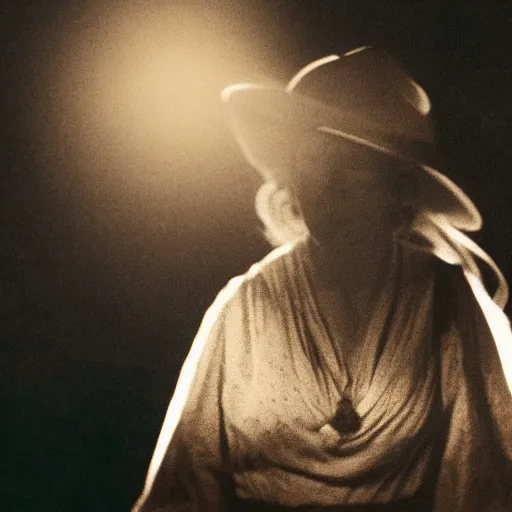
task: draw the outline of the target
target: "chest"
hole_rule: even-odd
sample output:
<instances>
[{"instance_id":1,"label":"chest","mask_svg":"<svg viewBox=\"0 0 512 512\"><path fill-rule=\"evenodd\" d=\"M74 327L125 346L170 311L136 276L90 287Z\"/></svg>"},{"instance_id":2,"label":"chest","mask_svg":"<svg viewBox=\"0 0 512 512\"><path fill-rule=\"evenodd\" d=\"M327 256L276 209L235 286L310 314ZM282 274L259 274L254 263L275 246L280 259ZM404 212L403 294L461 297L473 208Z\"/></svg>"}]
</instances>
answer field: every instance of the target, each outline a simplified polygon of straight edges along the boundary
<instances>
[{"instance_id":1,"label":"chest","mask_svg":"<svg viewBox=\"0 0 512 512\"><path fill-rule=\"evenodd\" d=\"M357 370L358 364L361 358L361 354L371 316L369 304L350 299L332 291L321 291L316 296L318 314L325 332L323 338L329 341L339 361L342 371L346 371L349 375L353 375Z\"/></svg>"}]
</instances>

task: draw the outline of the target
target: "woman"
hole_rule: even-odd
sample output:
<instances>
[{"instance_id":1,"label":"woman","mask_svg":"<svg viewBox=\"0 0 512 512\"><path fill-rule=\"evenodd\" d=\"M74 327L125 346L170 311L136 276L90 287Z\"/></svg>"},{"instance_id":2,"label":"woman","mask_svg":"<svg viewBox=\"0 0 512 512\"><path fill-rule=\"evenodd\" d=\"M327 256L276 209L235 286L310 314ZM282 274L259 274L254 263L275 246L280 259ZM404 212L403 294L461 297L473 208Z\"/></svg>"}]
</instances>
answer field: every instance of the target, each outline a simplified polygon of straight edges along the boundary
<instances>
[{"instance_id":1,"label":"woman","mask_svg":"<svg viewBox=\"0 0 512 512\"><path fill-rule=\"evenodd\" d=\"M134 511L208 511L321 510L354 511L484 511L512 509L511 329L500 309L508 294L503 277L490 258L458 230L478 230L482 221L473 203L454 183L434 169L433 137L428 96L390 55L376 48L363 48L342 56L329 56L307 65L283 89L249 84L230 86L223 94L233 132L250 163L266 178L255 203L270 240L279 247L243 275L231 280L207 312L184 366L149 469L146 487ZM492 266L500 282L493 302L482 285L474 254Z\"/></svg>"}]
</instances>

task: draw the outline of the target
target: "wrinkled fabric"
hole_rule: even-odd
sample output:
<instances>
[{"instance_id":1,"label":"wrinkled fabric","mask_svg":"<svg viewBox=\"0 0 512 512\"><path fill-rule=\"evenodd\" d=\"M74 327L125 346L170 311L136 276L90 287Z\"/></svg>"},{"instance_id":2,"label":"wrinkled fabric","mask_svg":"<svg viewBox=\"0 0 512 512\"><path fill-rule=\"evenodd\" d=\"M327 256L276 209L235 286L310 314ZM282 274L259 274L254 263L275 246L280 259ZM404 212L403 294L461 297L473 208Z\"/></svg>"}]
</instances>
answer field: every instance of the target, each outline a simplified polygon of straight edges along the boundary
<instances>
[{"instance_id":1,"label":"wrinkled fabric","mask_svg":"<svg viewBox=\"0 0 512 512\"><path fill-rule=\"evenodd\" d=\"M512 436L511 399L489 326L475 297L459 269L435 262L430 254L403 249L386 281L360 349L357 368L350 377L344 367L340 344L330 339L315 302L304 245L282 247L226 286L208 311L184 365L149 470L146 489L134 510L212 511L229 510L232 495L288 505L385 502L410 496L427 483L432 486L436 511L511 510L512 473L510 469ZM325 429L343 392L349 393L363 421L360 431L344 437ZM437 310L448 314L439 328Z\"/></svg>"},{"instance_id":2,"label":"wrinkled fabric","mask_svg":"<svg viewBox=\"0 0 512 512\"><path fill-rule=\"evenodd\" d=\"M430 347L430 312L433 287L429 269L416 265L414 270L425 275L420 289L408 264L398 277L391 274L361 347L357 365L350 383L342 364L341 343L331 340L307 282L307 274L299 247L253 269L253 276L245 283L241 305L241 323L234 328L244 333L244 326L251 326L246 335L226 339L225 379L223 396L224 420L230 456L234 462L233 477L239 496L279 503L284 505L354 503L398 499L417 491L427 467L431 445L428 432L432 427L432 411L436 397L436 366ZM337 404L344 393L350 394L363 425L356 433L342 437L324 434L323 428L335 414ZM386 340L380 340L393 303L393 318L386 332ZM382 355L377 356L382 343Z\"/></svg>"}]
</instances>

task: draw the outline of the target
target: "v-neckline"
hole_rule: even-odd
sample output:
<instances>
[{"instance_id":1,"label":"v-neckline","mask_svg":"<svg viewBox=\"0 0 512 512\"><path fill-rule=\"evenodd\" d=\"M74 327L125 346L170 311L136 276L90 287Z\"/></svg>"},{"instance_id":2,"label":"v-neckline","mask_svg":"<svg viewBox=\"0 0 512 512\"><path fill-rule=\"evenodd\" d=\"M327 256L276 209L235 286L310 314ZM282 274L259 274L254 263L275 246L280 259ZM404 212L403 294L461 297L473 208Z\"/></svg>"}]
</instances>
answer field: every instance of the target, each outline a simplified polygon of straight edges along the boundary
<instances>
[{"instance_id":1,"label":"v-neckline","mask_svg":"<svg viewBox=\"0 0 512 512\"><path fill-rule=\"evenodd\" d=\"M318 340L314 340L324 367L330 375L340 397L348 395L356 404L363 399L369 390L378 364L378 358L382 332L391 308L392 297L394 296L398 273L399 248L395 246L389 269L389 274L381 284L373 307L369 309L369 320L364 328L354 335L361 339L354 347L351 357L352 362L350 367L343 349L343 344L333 338L342 334L333 332L319 302L313 279L312 262L309 255L309 247L305 243L301 250L305 252L303 261L305 265L304 269L307 283L307 290L313 312L317 320L320 332L320 338L328 342L323 344ZM379 335L375 339L377 331ZM370 366L375 367L370 370Z\"/></svg>"}]
</instances>

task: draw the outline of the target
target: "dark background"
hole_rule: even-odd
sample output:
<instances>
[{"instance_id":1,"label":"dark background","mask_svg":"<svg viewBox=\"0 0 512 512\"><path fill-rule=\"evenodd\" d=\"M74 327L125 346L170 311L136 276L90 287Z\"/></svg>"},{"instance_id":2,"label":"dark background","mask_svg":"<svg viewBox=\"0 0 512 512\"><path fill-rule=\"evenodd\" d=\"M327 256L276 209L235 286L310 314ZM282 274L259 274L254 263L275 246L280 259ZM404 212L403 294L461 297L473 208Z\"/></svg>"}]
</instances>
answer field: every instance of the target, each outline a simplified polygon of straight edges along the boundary
<instances>
[{"instance_id":1,"label":"dark background","mask_svg":"<svg viewBox=\"0 0 512 512\"><path fill-rule=\"evenodd\" d=\"M229 278L243 271L268 251L251 206L258 182L229 136L217 101L221 86L263 73L284 81L308 61L331 52L343 52L364 44L381 44L396 52L433 99L447 172L468 191L484 214L485 228L474 237L494 256L510 280L512 271L511 158L511 97L512 9L509 2L271 1L241 2L92 2L23 1L2 3L2 137L0 192L0 308L2 424L0 511L127 511L140 491L163 417L181 364L207 305ZM192 26L185 22L191 11L226 53L221 60L230 69L221 76L210 77L206 58L188 83L212 110L208 117L194 119L194 109L172 118L180 106L180 95L170 94L159 131L125 115L129 104L117 99L108 84L125 72L115 67L124 51L125 64L138 48L126 27L157 24L169 47L190 41ZM198 43L187 56L208 52L208 37L197 34ZM170 59L166 79L172 81L186 71ZM237 65L229 67L229 52L238 51Z\"/></svg>"}]
</instances>

